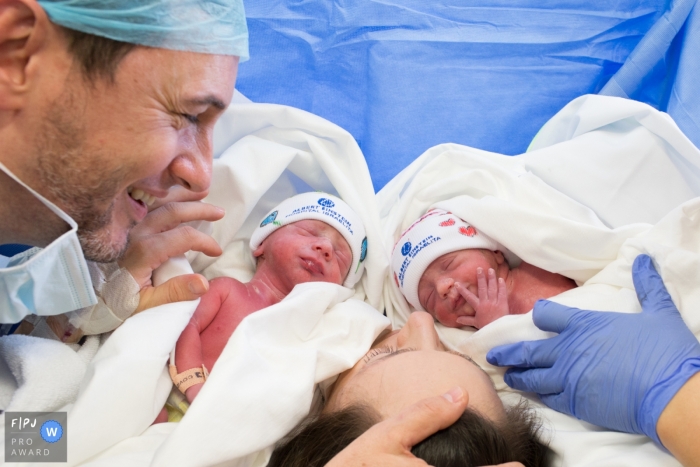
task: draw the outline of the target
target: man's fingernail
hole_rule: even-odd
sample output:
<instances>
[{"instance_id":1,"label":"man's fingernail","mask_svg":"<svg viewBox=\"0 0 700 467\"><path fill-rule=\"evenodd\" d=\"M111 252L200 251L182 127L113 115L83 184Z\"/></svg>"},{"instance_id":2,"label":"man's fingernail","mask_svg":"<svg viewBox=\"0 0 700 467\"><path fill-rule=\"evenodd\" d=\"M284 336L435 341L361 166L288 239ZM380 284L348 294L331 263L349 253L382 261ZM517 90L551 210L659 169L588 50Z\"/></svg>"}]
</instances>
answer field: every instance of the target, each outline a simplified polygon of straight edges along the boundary
<instances>
[{"instance_id":1,"label":"man's fingernail","mask_svg":"<svg viewBox=\"0 0 700 467\"><path fill-rule=\"evenodd\" d=\"M201 295L208 291L206 290L208 289L207 284L206 284L201 281L197 280L198 281L191 281L188 285L189 288L192 293L196 295Z\"/></svg>"},{"instance_id":2,"label":"man's fingernail","mask_svg":"<svg viewBox=\"0 0 700 467\"><path fill-rule=\"evenodd\" d=\"M454 403L459 403L464 398L465 392L461 387L457 386L441 396L449 402Z\"/></svg>"},{"instance_id":3,"label":"man's fingernail","mask_svg":"<svg viewBox=\"0 0 700 467\"><path fill-rule=\"evenodd\" d=\"M221 214L225 214L225 212L226 212L224 208L217 206L215 206L216 208Z\"/></svg>"}]
</instances>

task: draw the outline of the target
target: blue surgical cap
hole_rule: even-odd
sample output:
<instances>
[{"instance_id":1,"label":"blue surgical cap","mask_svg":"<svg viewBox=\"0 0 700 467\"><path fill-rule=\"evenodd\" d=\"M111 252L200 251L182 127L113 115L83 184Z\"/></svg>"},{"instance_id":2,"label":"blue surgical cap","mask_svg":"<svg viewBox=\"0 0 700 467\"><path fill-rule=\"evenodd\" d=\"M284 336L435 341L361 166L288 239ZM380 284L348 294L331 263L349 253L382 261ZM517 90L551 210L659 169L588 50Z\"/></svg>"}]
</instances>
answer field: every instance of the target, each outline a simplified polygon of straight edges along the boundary
<instances>
[{"instance_id":1,"label":"blue surgical cap","mask_svg":"<svg viewBox=\"0 0 700 467\"><path fill-rule=\"evenodd\" d=\"M67 28L119 41L160 48L224 55L238 55L241 61L248 60L248 32L242 0L39 0L39 4L44 8L52 22Z\"/></svg>"}]
</instances>

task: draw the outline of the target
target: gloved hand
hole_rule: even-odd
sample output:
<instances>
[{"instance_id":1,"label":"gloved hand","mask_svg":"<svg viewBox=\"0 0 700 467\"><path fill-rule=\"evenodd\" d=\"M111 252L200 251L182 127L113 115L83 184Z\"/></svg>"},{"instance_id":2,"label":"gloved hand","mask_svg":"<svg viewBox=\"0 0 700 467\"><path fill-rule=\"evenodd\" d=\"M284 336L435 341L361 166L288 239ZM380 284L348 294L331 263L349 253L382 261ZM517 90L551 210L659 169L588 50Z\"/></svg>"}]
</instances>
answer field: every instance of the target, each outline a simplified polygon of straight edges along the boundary
<instances>
[{"instance_id":1,"label":"gloved hand","mask_svg":"<svg viewBox=\"0 0 700 467\"><path fill-rule=\"evenodd\" d=\"M524 342L496 347L486 356L490 364L501 366L513 366L505 373L505 383L516 389L538 393L545 404L556 410L604 427L625 432L645 434L661 445L656 429L659 416L676 393L700 368L700 344L684 323L649 256L640 254L635 260L633 267L633 281L642 309L641 313L596 312L567 307L544 300L536 302L533 314L534 323L542 330L556 332L560 335L545 340Z\"/></svg>"}]
</instances>

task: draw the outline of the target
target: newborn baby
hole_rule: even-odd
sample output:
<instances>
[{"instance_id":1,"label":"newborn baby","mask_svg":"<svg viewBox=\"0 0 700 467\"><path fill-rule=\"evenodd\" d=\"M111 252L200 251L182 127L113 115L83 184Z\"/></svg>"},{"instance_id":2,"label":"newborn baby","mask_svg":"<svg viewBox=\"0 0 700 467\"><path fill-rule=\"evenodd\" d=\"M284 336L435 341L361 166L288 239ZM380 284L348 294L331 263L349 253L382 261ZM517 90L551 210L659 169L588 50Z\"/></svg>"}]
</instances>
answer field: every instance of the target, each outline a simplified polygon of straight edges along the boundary
<instances>
[{"instance_id":1,"label":"newborn baby","mask_svg":"<svg viewBox=\"0 0 700 467\"><path fill-rule=\"evenodd\" d=\"M440 209L432 209L414 223L402 234L393 251L392 264L395 281L408 302L417 310L429 312L440 323L449 327L471 326L478 329L503 316L510 314L521 314L529 312L537 300L549 298L577 286L574 281L559 274L552 273L527 263L523 262L495 241L451 213Z\"/></svg>"},{"instance_id":2,"label":"newborn baby","mask_svg":"<svg viewBox=\"0 0 700 467\"><path fill-rule=\"evenodd\" d=\"M177 342L175 353L175 365L170 364L170 372L174 383L190 402L195 398L235 329L244 318L254 312L280 302L298 284L308 282L331 282L352 288L362 276L367 249L367 241L363 225L358 215L341 199L325 193L312 192L297 195L282 202L267 215L253 234L250 241L251 252L256 261L256 272L248 284L225 276L210 280L210 289L202 298L193 316Z\"/></svg>"}]
</instances>

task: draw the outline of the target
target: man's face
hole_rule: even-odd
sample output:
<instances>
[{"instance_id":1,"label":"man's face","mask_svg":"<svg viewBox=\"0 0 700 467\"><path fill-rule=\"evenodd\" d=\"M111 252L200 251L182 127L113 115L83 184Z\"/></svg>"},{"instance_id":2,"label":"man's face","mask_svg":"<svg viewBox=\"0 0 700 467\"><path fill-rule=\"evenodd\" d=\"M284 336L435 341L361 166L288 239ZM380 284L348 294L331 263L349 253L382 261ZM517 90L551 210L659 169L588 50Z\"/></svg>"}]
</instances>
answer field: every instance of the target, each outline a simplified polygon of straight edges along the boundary
<instances>
[{"instance_id":1,"label":"man's face","mask_svg":"<svg viewBox=\"0 0 700 467\"><path fill-rule=\"evenodd\" d=\"M170 187L179 185L196 192L206 193L210 185L212 158L212 134L214 124L232 98L238 63L237 57L192 53L136 46L119 64L113 82L99 77L93 84L85 81L77 65L73 67L59 96L47 108L34 146L37 153L37 176L51 198L79 224L78 233L87 258L96 261L114 261L127 246L128 231L147 214L147 205L167 194Z\"/></svg>"},{"instance_id":2,"label":"man's face","mask_svg":"<svg viewBox=\"0 0 700 467\"><path fill-rule=\"evenodd\" d=\"M346 240L335 228L321 221L315 220L302 220L282 227L271 233L253 253L255 257L264 256L270 268L278 277L285 287L291 290L296 284L308 282L327 282L342 284L350 269L352 261L352 252Z\"/></svg>"},{"instance_id":3,"label":"man's face","mask_svg":"<svg viewBox=\"0 0 700 467\"><path fill-rule=\"evenodd\" d=\"M502 253L479 249L470 249L468 250L460 250L443 255L432 262L423 274L418 285L418 297L421 304L434 318L444 325L452 327L459 327L456 321L460 316L475 316L475 311L458 292L454 284L458 282L477 296L477 268L482 268L485 272L490 268L497 270L499 264L503 262Z\"/></svg>"}]
</instances>

